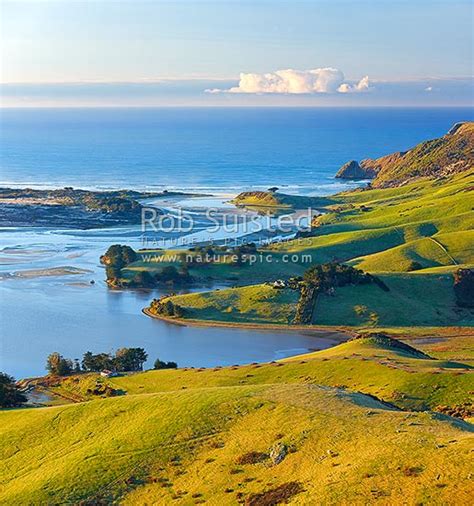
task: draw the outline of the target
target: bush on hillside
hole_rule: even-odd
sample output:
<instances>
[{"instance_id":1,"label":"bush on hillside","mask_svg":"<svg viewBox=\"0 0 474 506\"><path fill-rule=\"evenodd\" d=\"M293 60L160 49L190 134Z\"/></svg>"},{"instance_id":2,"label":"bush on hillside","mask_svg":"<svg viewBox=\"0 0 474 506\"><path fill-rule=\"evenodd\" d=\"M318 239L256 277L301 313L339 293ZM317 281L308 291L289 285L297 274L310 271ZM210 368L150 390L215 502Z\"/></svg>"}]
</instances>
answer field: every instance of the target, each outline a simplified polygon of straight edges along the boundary
<instances>
[{"instance_id":1,"label":"bush on hillside","mask_svg":"<svg viewBox=\"0 0 474 506\"><path fill-rule=\"evenodd\" d=\"M300 290L300 294L293 323L298 324L309 324L312 320L312 316L316 298L320 293L334 294L335 289L349 284L354 285L367 284L374 283L386 292L390 290L381 279L347 265L334 262L325 264L315 265L306 271L303 277L303 282L298 283Z\"/></svg>"},{"instance_id":2,"label":"bush on hillside","mask_svg":"<svg viewBox=\"0 0 474 506\"><path fill-rule=\"evenodd\" d=\"M409 265L407 267L407 271L409 272L416 271L424 268L423 267L420 262L414 261L410 261Z\"/></svg>"},{"instance_id":3,"label":"bush on hillside","mask_svg":"<svg viewBox=\"0 0 474 506\"><path fill-rule=\"evenodd\" d=\"M347 265L335 262L325 263L327 264L316 265L308 269L305 273L303 278L306 283L320 291L324 291L332 288L341 287L350 284L356 285L359 284L370 284L373 280L371 275Z\"/></svg>"}]
</instances>

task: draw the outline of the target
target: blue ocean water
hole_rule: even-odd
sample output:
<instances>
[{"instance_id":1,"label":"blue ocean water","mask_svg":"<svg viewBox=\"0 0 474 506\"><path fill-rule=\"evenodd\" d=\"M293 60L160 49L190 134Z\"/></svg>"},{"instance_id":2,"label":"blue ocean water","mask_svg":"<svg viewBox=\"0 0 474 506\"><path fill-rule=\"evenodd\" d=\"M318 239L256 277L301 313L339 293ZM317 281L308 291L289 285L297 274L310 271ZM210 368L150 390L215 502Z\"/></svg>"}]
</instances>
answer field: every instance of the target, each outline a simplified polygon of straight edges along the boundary
<instances>
[{"instance_id":1,"label":"blue ocean water","mask_svg":"<svg viewBox=\"0 0 474 506\"><path fill-rule=\"evenodd\" d=\"M429 109L369 108L354 109L322 108L316 109L286 108L179 108L103 109L3 109L0 113L0 185L63 186L106 188L181 188L237 190L244 188L288 185L307 188L318 193L328 193L339 189L333 177L339 166L349 160L380 156L398 150L404 150L423 140L443 135L455 122L474 118L474 109L446 108Z\"/></svg>"}]
</instances>

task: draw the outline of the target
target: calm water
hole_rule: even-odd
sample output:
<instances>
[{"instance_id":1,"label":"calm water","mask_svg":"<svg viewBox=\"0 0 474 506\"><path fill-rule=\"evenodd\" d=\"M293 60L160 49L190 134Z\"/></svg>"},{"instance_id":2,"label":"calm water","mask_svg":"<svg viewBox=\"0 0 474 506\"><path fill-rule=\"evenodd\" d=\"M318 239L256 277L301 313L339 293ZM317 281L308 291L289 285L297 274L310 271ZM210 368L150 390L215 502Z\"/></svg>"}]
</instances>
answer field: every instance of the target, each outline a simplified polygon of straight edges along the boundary
<instances>
[{"instance_id":1,"label":"calm water","mask_svg":"<svg viewBox=\"0 0 474 506\"><path fill-rule=\"evenodd\" d=\"M292 332L269 332L220 328L182 327L151 319L143 315L141 311L153 298L162 295L161 291L110 291L104 283L104 272L98 261L99 257L111 243L126 242L136 247L140 246L140 231L132 226L128 228L86 231L48 230L43 229L5 230L0 234L3 246L0 251L0 275L7 276L0 280L1 332L0 370L20 377L44 373L45 358L52 351L58 351L68 357L80 358L87 349L95 352L115 350L123 346L142 346L150 355L149 368L157 357L178 362L180 366L211 366L271 360L304 352L312 348L325 348L334 342ZM62 266L72 266L89 271L81 275L27 278L8 278L8 273Z\"/></svg>"},{"instance_id":2,"label":"calm water","mask_svg":"<svg viewBox=\"0 0 474 506\"><path fill-rule=\"evenodd\" d=\"M392 151L405 149L423 140L444 134L454 122L474 118L473 110L464 109L205 109L146 109L4 110L0 112L1 182L7 184L94 187L140 187L221 188L232 190L244 187L276 185L294 185L323 191L334 184L333 175L340 165L351 159L381 156Z\"/></svg>"},{"instance_id":3,"label":"calm water","mask_svg":"<svg viewBox=\"0 0 474 506\"><path fill-rule=\"evenodd\" d=\"M378 156L409 147L422 140L442 135L454 122L473 118L473 110L459 109L416 110L384 109L151 109L109 110L1 110L0 179L3 185L60 187L65 186L111 188L159 188L206 189L219 194L214 200L203 199L200 205L216 205L226 208L225 199L243 189L279 186L290 192L317 195L346 189L349 185L333 180L334 172L347 160ZM0 229L0 272L1 338L0 369L18 377L43 373L45 357L53 350L72 358L81 357L85 351L111 351L122 346L143 346L152 359L176 360L181 366L209 366L270 360L330 345L329 341L298 333L180 327L149 319L140 313L156 292L110 292L103 282L104 272L97 259L109 245L118 242L140 247L141 232L138 227L85 231L34 229ZM90 272L76 276L11 279L8 274L26 270L65 266L81 268ZM188 200L168 205L171 213L177 204L189 208L198 202Z\"/></svg>"}]
</instances>

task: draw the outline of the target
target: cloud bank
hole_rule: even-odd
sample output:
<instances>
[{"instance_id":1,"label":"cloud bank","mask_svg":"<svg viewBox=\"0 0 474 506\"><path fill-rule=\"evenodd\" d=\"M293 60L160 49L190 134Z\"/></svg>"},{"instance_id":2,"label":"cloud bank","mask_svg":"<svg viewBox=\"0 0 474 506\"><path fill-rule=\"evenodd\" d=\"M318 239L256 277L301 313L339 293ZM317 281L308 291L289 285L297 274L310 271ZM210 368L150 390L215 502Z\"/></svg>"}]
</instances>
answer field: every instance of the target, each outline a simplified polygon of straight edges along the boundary
<instances>
[{"instance_id":1,"label":"cloud bank","mask_svg":"<svg viewBox=\"0 0 474 506\"><path fill-rule=\"evenodd\" d=\"M346 82L343 72L335 68L328 67L302 71L290 69L284 70L280 70L270 73L261 74L251 73L241 73L238 86L227 89L215 88L204 90L208 93L265 94L304 94L327 93L353 93L369 91L371 89L368 76L366 76L357 83L352 83Z\"/></svg>"}]
</instances>

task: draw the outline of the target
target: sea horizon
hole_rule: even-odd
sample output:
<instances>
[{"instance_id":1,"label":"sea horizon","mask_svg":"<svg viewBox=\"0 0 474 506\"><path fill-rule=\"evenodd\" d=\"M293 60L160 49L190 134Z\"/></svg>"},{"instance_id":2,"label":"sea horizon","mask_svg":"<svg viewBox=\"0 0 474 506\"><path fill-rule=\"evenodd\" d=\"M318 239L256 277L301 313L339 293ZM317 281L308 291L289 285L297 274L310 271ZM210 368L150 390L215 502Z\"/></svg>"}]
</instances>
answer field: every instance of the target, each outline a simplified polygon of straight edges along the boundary
<instances>
[{"instance_id":1,"label":"sea horizon","mask_svg":"<svg viewBox=\"0 0 474 506\"><path fill-rule=\"evenodd\" d=\"M95 190L117 189L195 191L200 192L225 190L234 193L247 189L263 189L275 185L299 193L326 195L349 189L352 185L333 178L342 164L352 159L374 158L399 150L405 150L428 138L435 138L447 132L454 123L474 119L474 108L464 107L397 108L383 107L265 107L265 115L261 107L129 107L92 108L10 108L0 110L0 140L2 144L2 156L0 160L1 186L43 188L61 188L65 186Z\"/></svg>"}]
</instances>

